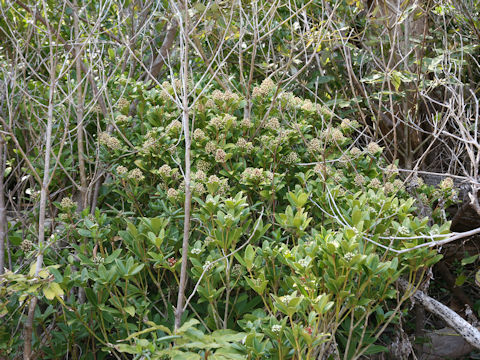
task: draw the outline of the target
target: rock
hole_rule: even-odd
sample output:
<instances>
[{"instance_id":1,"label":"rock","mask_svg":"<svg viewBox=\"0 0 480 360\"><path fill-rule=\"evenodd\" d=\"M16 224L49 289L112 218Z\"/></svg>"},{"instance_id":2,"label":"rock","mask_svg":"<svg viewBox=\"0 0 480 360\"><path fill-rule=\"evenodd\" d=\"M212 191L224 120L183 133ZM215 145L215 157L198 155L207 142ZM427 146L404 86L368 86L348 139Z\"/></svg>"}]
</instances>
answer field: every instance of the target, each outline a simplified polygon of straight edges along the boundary
<instances>
[{"instance_id":1,"label":"rock","mask_svg":"<svg viewBox=\"0 0 480 360\"><path fill-rule=\"evenodd\" d=\"M423 346L423 353L422 360L434 360L455 359L463 357L467 355L475 349L452 329L447 327L442 329L427 333L425 337L427 341Z\"/></svg>"}]
</instances>

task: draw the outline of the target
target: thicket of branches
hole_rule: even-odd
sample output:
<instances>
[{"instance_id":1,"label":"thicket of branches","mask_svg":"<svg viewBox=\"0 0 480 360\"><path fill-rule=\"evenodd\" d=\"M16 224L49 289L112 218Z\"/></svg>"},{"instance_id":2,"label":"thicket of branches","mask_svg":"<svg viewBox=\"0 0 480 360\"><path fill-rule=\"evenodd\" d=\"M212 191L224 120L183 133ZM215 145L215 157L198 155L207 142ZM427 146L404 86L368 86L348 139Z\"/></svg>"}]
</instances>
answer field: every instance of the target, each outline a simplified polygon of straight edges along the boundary
<instances>
[{"instance_id":1,"label":"thicket of branches","mask_svg":"<svg viewBox=\"0 0 480 360\"><path fill-rule=\"evenodd\" d=\"M461 242L478 233L480 210L479 66L480 4L476 1L375 1L123 1L4 1L0 3L0 319L0 359L71 358L77 359L128 358L293 358L360 358L387 351L401 358L422 354L426 349L412 343L438 324L425 318L424 308L434 313L478 349L480 343L471 317L464 324L451 309L439 310L424 293L438 294L445 286L474 319L480 308L475 280L476 248ZM440 245L458 243L456 262L442 261L436 267L446 283L430 283L432 265L439 261ZM404 301L418 289L415 321ZM213 249L207 243L216 237L236 239ZM108 297L119 299L114 313L106 306ZM345 283L329 285L328 268L331 278L344 276ZM241 232L233 236L227 213ZM351 272L372 270L365 279ZM355 303L347 293L369 301ZM345 258L340 272L335 255ZM108 335L115 323L123 329ZM291 271L299 276L286 281ZM246 329L263 334L256 338ZM316 294L310 287L326 290ZM374 281L385 276L383 285Z\"/></svg>"}]
</instances>

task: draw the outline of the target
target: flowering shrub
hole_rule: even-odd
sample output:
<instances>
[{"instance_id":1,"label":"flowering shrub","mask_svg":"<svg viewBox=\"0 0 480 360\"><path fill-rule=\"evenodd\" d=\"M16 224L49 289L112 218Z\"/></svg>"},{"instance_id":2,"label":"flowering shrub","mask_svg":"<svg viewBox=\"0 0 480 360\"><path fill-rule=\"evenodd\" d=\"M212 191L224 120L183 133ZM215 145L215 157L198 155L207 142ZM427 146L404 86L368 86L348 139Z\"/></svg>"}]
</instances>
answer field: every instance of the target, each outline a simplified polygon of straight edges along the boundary
<instances>
[{"instance_id":1,"label":"flowering shrub","mask_svg":"<svg viewBox=\"0 0 480 360\"><path fill-rule=\"evenodd\" d=\"M55 288L44 280L35 289L18 287L19 279L12 279L7 291L44 292L51 303L60 302L67 310L64 318L55 320L70 328L76 343L93 334L95 345L104 355L114 350L148 358L207 358L210 354L223 359L315 359L341 356L350 359L387 350L382 344L381 334L389 324L398 321L406 294L399 293L393 285L400 275L416 280L440 257L426 246L403 252L448 231L448 224L429 226L428 220L415 217L415 201L408 193L394 166L385 164L380 145L359 138L359 124L353 120L335 118L329 109L279 89L269 78L253 89L253 106L248 117L244 111L245 101L240 94L220 90L192 92L191 98L199 96L190 114L192 122L192 223L187 254L181 254L183 223L183 203L185 196L183 129L178 109L173 100L178 82L162 84L164 89L138 90L130 95L141 98L139 115L132 119L126 116L130 102L125 97L118 102L116 118L121 133L102 133L97 137L102 147L101 158L110 174L100 193L101 208L94 217L73 211L76 205L68 197L61 201L59 219L72 246L72 254L64 254L68 262L46 268L45 280L50 274ZM189 259L189 282L183 327L173 334L173 305L176 301L182 255ZM78 288L78 296L59 296ZM422 184L424 197L430 194ZM441 188L446 189L451 185L446 181ZM25 242L24 252L32 246ZM127 148L126 139L134 148Z\"/></svg>"}]
</instances>

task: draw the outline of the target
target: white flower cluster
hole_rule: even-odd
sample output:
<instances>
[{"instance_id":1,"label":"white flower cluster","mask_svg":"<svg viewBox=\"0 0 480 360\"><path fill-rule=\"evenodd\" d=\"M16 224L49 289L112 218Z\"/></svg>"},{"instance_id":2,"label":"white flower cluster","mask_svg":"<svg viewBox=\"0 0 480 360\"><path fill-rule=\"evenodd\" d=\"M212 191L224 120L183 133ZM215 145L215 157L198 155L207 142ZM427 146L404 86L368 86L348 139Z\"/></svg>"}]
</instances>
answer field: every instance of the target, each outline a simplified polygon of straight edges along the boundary
<instances>
[{"instance_id":1,"label":"white flower cluster","mask_svg":"<svg viewBox=\"0 0 480 360\"><path fill-rule=\"evenodd\" d=\"M279 334L282 330L282 326L277 324L271 327L271 331L276 334Z\"/></svg>"},{"instance_id":2,"label":"white flower cluster","mask_svg":"<svg viewBox=\"0 0 480 360\"><path fill-rule=\"evenodd\" d=\"M397 175L398 173L398 167L394 164L389 164L386 169L386 173L388 176Z\"/></svg>"},{"instance_id":3,"label":"white flower cluster","mask_svg":"<svg viewBox=\"0 0 480 360\"><path fill-rule=\"evenodd\" d=\"M222 149L217 149L215 155L215 161L218 163L225 163L226 161L226 152Z\"/></svg>"},{"instance_id":4,"label":"white flower cluster","mask_svg":"<svg viewBox=\"0 0 480 360\"><path fill-rule=\"evenodd\" d=\"M241 177L242 182L251 181L249 182L257 183L263 181L265 178L264 172L262 168L253 168L249 167L244 170L244 171L241 176Z\"/></svg>"},{"instance_id":5,"label":"white flower cluster","mask_svg":"<svg viewBox=\"0 0 480 360\"><path fill-rule=\"evenodd\" d=\"M173 188L169 188L167 191L167 197L172 200L176 199L178 196L178 192L177 190Z\"/></svg>"},{"instance_id":6,"label":"white flower cluster","mask_svg":"<svg viewBox=\"0 0 480 360\"><path fill-rule=\"evenodd\" d=\"M263 98L269 95L271 91L275 90L275 84L272 79L268 78L267 78L262 81L262 82L260 86L255 86L252 92L252 97L255 98Z\"/></svg>"},{"instance_id":7,"label":"white flower cluster","mask_svg":"<svg viewBox=\"0 0 480 360\"><path fill-rule=\"evenodd\" d=\"M329 170L327 166L323 163L317 163L314 168L314 172L320 175L326 176L329 172Z\"/></svg>"},{"instance_id":8,"label":"white flower cluster","mask_svg":"<svg viewBox=\"0 0 480 360\"><path fill-rule=\"evenodd\" d=\"M117 150L121 148L121 144L119 140L116 137L112 136L107 132L101 132L99 136L99 142L102 146L103 145L112 150Z\"/></svg>"},{"instance_id":9,"label":"white flower cluster","mask_svg":"<svg viewBox=\"0 0 480 360\"><path fill-rule=\"evenodd\" d=\"M354 253L350 252L349 252L345 254L344 257L345 261L347 261L348 262L352 260L355 255Z\"/></svg>"},{"instance_id":10,"label":"white flower cluster","mask_svg":"<svg viewBox=\"0 0 480 360\"><path fill-rule=\"evenodd\" d=\"M128 175L128 178L136 181L140 181L144 180L145 177L140 169L136 168L136 169L131 170Z\"/></svg>"},{"instance_id":11,"label":"white flower cluster","mask_svg":"<svg viewBox=\"0 0 480 360\"><path fill-rule=\"evenodd\" d=\"M180 121L176 120L173 120L166 128L166 132L169 134L178 134L179 132L182 128L182 124Z\"/></svg>"},{"instance_id":12,"label":"white flower cluster","mask_svg":"<svg viewBox=\"0 0 480 360\"><path fill-rule=\"evenodd\" d=\"M300 158L298 154L295 152L291 152L283 159L286 164L294 164L300 162Z\"/></svg>"},{"instance_id":13,"label":"white flower cluster","mask_svg":"<svg viewBox=\"0 0 480 360\"><path fill-rule=\"evenodd\" d=\"M200 129L196 128L193 134L193 136L194 140L198 141L202 141L202 140L206 139L205 133Z\"/></svg>"},{"instance_id":14,"label":"white flower cluster","mask_svg":"<svg viewBox=\"0 0 480 360\"><path fill-rule=\"evenodd\" d=\"M350 154L355 157L356 157L362 154L362 152L359 148L355 147L352 147L350 150Z\"/></svg>"},{"instance_id":15,"label":"white flower cluster","mask_svg":"<svg viewBox=\"0 0 480 360\"><path fill-rule=\"evenodd\" d=\"M316 106L311 100L307 99L303 101L303 106L302 104L301 109L307 112L315 112L316 110Z\"/></svg>"},{"instance_id":16,"label":"white flower cluster","mask_svg":"<svg viewBox=\"0 0 480 360\"><path fill-rule=\"evenodd\" d=\"M207 184L216 185L218 185L217 194L223 194L227 193L230 188L229 184L228 183L228 179L226 178L221 179L219 178L215 175L211 175L208 179Z\"/></svg>"},{"instance_id":17,"label":"white flower cluster","mask_svg":"<svg viewBox=\"0 0 480 360\"><path fill-rule=\"evenodd\" d=\"M93 258L93 262L97 265L103 264L105 260L101 255L98 255Z\"/></svg>"},{"instance_id":18,"label":"white flower cluster","mask_svg":"<svg viewBox=\"0 0 480 360\"><path fill-rule=\"evenodd\" d=\"M219 90L214 90L212 93L212 99L219 102L237 102L241 99L240 98L237 94L232 92L229 90L223 92Z\"/></svg>"},{"instance_id":19,"label":"white flower cluster","mask_svg":"<svg viewBox=\"0 0 480 360\"><path fill-rule=\"evenodd\" d=\"M440 189L445 190L452 189L454 186L454 182L452 178L448 177L443 180L442 181L439 185Z\"/></svg>"},{"instance_id":20,"label":"white flower cluster","mask_svg":"<svg viewBox=\"0 0 480 360\"><path fill-rule=\"evenodd\" d=\"M206 188L205 187L202 183L195 183L193 187L194 192L199 193L197 194L201 195L207 192Z\"/></svg>"},{"instance_id":21,"label":"white flower cluster","mask_svg":"<svg viewBox=\"0 0 480 360\"><path fill-rule=\"evenodd\" d=\"M117 109L122 109L130 105L130 102L126 99L122 97L122 98L119 99L116 105Z\"/></svg>"},{"instance_id":22,"label":"white flower cluster","mask_svg":"<svg viewBox=\"0 0 480 360\"><path fill-rule=\"evenodd\" d=\"M370 142L367 146L367 150L369 154L374 155L376 155L382 152L382 148L375 142Z\"/></svg>"},{"instance_id":23,"label":"white flower cluster","mask_svg":"<svg viewBox=\"0 0 480 360\"><path fill-rule=\"evenodd\" d=\"M249 153L254 150L252 149L254 148L252 142L249 142L243 138L239 138L237 141L236 146L241 149L245 150L245 151Z\"/></svg>"},{"instance_id":24,"label":"white flower cluster","mask_svg":"<svg viewBox=\"0 0 480 360\"><path fill-rule=\"evenodd\" d=\"M127 123L129 119L128 116L121 114L117 116L116 119L115 119L118 124L123 124Z\"/></svg>"},{"instance_id":25,"label":"white flower cluster","mask_svg":"<svg viewBox=\"0 0 480 360\"><path fill-rule=\"evenodd\" d=\"M171 173L172 175L172 170L170 166L167 164L165 164L161 166L158 171L161 176L164 177L170 177Z\"/></svg>"},{"instance_id":26,"label":"white flower cluster","mask_svg":"<svg viewBox=\"0 0 480 360\"><path fill-rule=\"evenodd\" d=\"M65 210L70 210L76 208L77 205L76 204L72 199L71 197L65 197L61 199L60 206Z\"/></svg>"},{"instance_id":27,"label":"white flower cluster","mask_svg":"<svg viewBox=\"0 0 480 360\"><path fill-rule=\"evenodd\" d=\"M343 133L340 129L336 128L330 128L332 129L327 129L322 132L322 136L324 140L328 143L340 143L344 141L345 137Z\"/></svg>"},{"instance_id":28,"label":"white flower cluster","mask_svg":"<svg viewBox=\"0 0 480 360\"><path fill-rule=\"evenodd\" d=\"M210 141L206 144L205 148L205 152L208 154L211 154L215 152L217 148L217 146L215 142L214 141Z\"/></svg>"},{"instance_id":29,"label":"white flower cluster","mask_svg":"<svg viewBox=\"0 0 480 360\"><path fill-rule=\"evenodd\" d=\"M242 128L249 129L253 126L253 124L249 118L244 118L240 123L240 125Z\"/></svg>"},{"instance_id":30,"label":"white flower cluster","mask_svg":"<svg viewBox=\"0 0 480 360\"><path fill-rule=\"evenodd\" d=\"M147 153L152 152L156 143L156 140L153 138L147 138L142 145L142 150Z\"/></svg>"},{"instance_id":31,"label":"white flower cluster","mask_svg":"<svg viewBox=\"0 0 480 360\"><path fill-rule=\"evenodd\" d=\"M307 146L307 148L308 152L313 153L320 152L322 148L322 141L317 138L311 139Z\"/></svg>"},{"instance_id":32,"label":"white flower cluster","mask_svg":"<svg viewBox=\"0 0 480 360\"><path fill-rule=\"evenodd\" d=\"M284 101L285 101L287 106L294 109L302 107L304 105L304 101L300 98L295 96L293 93L289 92L284 92L279 95L279 98Z\"/></svg>"},{"instance_id":33,"label":"white flower cluster","mask_svg":"<svg viewBox=\"0 0 480 360\"><path fill-rule=\"evenodd\" d=\"M349 129L351 126L351 121L348 119L343 119L340 125L341 129L344 130Z\"/></svg>"},{"instance_id":34,"label":"white flower cluster","mask_svg":"<svg viewBox=\"0 0 480 360\"><path fill-rule=\"evenodd\" d=\"M280 128L280 124L279 120L275 117L271 117L273 118L269 118L265 123L263 127L267 129L273 130L277 130Z\"/></svg>"},{"instance_id":35,"label":"white flower cluster","mask_svg":"<svg viewBox=\"0 0 480 360\"><path fill-rule=\"evenodd\" d=\"M220 116L216 116L209 121L209 125L213 127L218 130L224 128L226 124L225 117Z\"/></svg>"},{"instance_id":36,"label":"white flower cluster","mask_svg":"<svg viewBox=\"0 0 480 360\"><path fill-rule=\"evenodd\" d=\"M368 186L374 189L377 189L381 187L381 181L376 178L375 178L371 180Z\"/></svg>"},{"instance_id":37,"label":"white flower cluster","mask_svg":"<svg viewBox=\"0 0 480 360\"><path fill-rule=\"evenodd\" d=\"M206 175L204 171L199 169L199 170L192 174L192 179L196 181L200 181L202 182L206 180Z\"/></svg>"},{"instance_id":38,"label":"white flower cluster","mask_svg":"<svg viewBox=\"0 0 480 360\"><path fill-rule=\"evenodd\" d=\"M209 245L215 242L215 239L213 237L209 236L207 236L204 241L205 245Z\"/></svg>"},{"instance_id":39,"label":"white flower cluster","mask_svg":"<svg viewBox=\"0 0 480 360\"><path fill-rule=\"evenodd\" d=\"M34 245L33 242L27 239L25 239L21 242L20 247L22 251L27 252L31 251Z\"/></svg>"},{"instance_id":40,"label":"white flower cluster","mask_svg":"<svg viewBox=\"0 0 480 360\"><path fill-rule=\"evenodd\" d=\"M354 179L354 183L358 186L361 186L365 184L365 179L363 175L359 174L357 174Z\"/></svg>"},{"instance_id":41,"label":"white flower cluster","mask_svg":"<svg viewBox=\"0 0 480 360\"><path fill-rule=\"evenodd\" d=\"M259 140L260 146L261 146L266 149L270 149L275 148L279 145L280 145L282 139L281 138L277 136L273 137L269 135L262 135Z\"/></svg>"},{"instance_id":42,"label":"white flower cluster","mask_svg":"<svg viewBox=\"0 0 480 360\"><path fill-rule=\"evenodd\" d=\"M304 268L308 267L309 263L309 260L307 259L300 259L298 262L299 265Z\"/></svg>"},{"instance_id":43,"label":"white flower cluster","mask_svg":"<svg viewBox=\"0 0 480 360\"><path fill-rule=\"evenodd\" d=\"M227 220L231 221L232 223L235 219L235 217L231 214L229 213L225 215L224 219Z\"/></svg>"},{"instance_id":44,"label":"white flower cluster","mask_svg":"<svg viewBox=\"0 0 480 360\"><path fill-rule=\"evenodd\" d=\"M232 269L232 274L234 277L238 277L242 275L244 272L243 266L239 264L235 264Z\"/></svg>"},{"instance_id":45,"label":"white flower cluster","mask_svg":"<svg viewBox=\"0 0 480 360\"><path fill-rule=\"evenodd\" d=\"M425 184L423 178L422 178L418 176L414 176L410 181L410 184L408 184L412 187L421 187Z\"/></svg>"},{"instance_id":46,"label":"white flower cluster","mask_svg":"<svg viewBox=\"0 0 480 360\"><path fill-rule=\"evenodd\" d=\"M400 235L404 235L405 236L409 235L409 233L410 233L408 228L404 226L399 226L397 230Z\"/></svg>"},{"instance_id":47,"label":"white flower cluster","mask_svg":"<svg viewBox=\"0 0 480 360\"><path fill-rule=\"evenodd\" d=\"M210 168L211 168L211 164L208 162L204 160L199 160L196 162L196 166L197 170L200 170L206 173L207 173Z\"/></svg>"},{"instance_id":48,"label":"white flower cluster","mask_svg":"<svg viewBox=\"0 0 480 360\"><path fill-rule=\"evenodd\" d=\"M404 185L403 181L399 179L395 179L393 183L393 186L397 189L403 189Z\"/></svg>"}]
</instances>

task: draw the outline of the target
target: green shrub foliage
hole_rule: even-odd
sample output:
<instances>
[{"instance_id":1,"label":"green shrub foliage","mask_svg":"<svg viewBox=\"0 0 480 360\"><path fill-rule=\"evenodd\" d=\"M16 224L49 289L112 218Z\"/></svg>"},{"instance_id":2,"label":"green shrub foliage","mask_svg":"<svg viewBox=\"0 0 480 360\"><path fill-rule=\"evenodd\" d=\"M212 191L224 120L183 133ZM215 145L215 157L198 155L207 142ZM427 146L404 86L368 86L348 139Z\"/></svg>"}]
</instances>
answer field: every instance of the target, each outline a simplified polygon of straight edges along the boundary
<instances>
[{"instance_id":1,"label":"green shrub foliage","mask_svg":"<svg viewBox=\"0 0 480 360\"><path fill-rule=\"evenodd\" d=\"M416 216L416 206L427 207L433 193L424 184L418 184L412 199L393 166L382 160L382 147L361 137L362 129L357 121L335 117L331 110L278 88L269 78L252 89L253 105L246 113L246 102L241 94L201 86L189 89L192 148L192 215L188 254L181 254L184 216L184 135L177 95L180 91L178 80L151 88L139 82L118 102L114 133L99 132L100 155L108 175L100 192L100 204L94 216L76 210L76 203L67 197L58 203L57 229L44 250L25 243L15 256L29 256L44 251L46 268L32 281L34 270L6 274L7 287L0 287L3 347L0 352L13 357L22 341L19 332L10 337L9 331L24 315L26 299L33 295L41 297L35 320L40 329L50 329L47 340L34 336L34 345L46 360L70 355L74 358L95 359L119 358L150 359L319 359L340 356L350 359L386 350L381 339L386 328L399 320L406 295L396 290L395 281L402 275L413 283L422 278L425 269L440 257L427 246L400 252L440 237L448 232L448 222L442 228ZM186 309L180 330L172 331L182 255L189 259ZM137 116L127 116L131 102L137 101ZM59 246L56 237L65 243Z\"/></svg>"}]
</instances>

